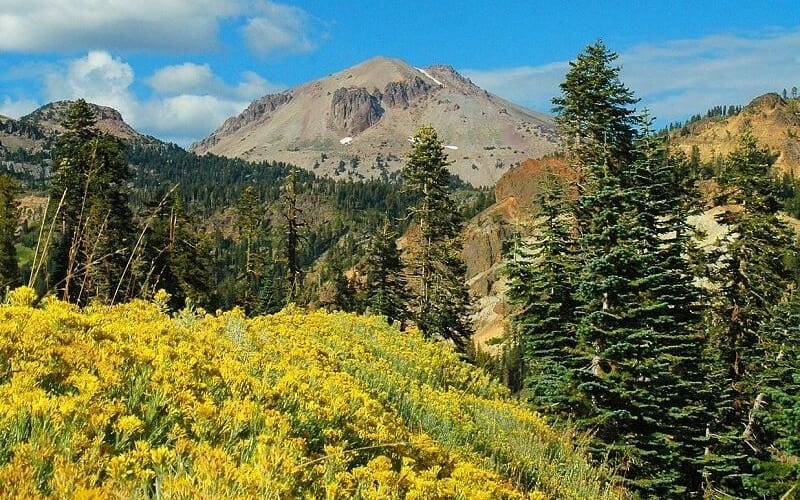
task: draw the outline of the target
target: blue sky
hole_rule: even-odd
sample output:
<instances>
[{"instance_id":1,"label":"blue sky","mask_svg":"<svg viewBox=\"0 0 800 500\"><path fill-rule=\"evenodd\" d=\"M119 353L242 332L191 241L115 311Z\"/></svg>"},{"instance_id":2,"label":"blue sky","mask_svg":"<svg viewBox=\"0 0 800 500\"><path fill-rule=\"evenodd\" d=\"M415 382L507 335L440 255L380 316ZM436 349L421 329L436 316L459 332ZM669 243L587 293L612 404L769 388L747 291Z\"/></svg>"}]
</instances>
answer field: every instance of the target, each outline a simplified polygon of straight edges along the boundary
<instances>
[{"instance_id":1,"label":"blue sky","mask_svg":"<svg viewBox=\"0 0 800 500\"><path fill-rule=\"evenodd\" d=\"M0 114L18 118L48 101L81 97L117 108L136 129L185 146L206 135L257 97L322 77L378 55L401 58L414 65L449 64L487 90L534 109L547 112L571 59L599 37L620 56L623 80L662 123L684 119L718 104L745 104L762 93L800 86L800 2L794 1L560 1L460 0L384 2L374 1L304 1L281 3L262 0L0 0Z\"/></svg>"}]
</instances>

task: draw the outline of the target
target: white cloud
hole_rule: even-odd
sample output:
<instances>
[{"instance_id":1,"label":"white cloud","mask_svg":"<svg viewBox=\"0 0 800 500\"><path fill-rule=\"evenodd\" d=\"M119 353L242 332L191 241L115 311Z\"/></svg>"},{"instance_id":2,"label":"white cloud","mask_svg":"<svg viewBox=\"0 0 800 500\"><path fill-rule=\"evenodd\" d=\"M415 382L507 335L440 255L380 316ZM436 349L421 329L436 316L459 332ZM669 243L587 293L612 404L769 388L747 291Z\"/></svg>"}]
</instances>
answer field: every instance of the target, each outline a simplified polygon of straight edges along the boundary
<instances>
[{"instance_id":1,"label":"white cloud","mask_svg":"<svg viewBox=\"0 0 800 500\"><path fill-rule=\"evenodd\" d=\"M11 51L69 51L99 48L123 50L196 50L207 49L216 45L219 20L242 14L241 2L221 0L110 0L99 2L95 0L5 0L0 7L0 50Z\"/></svg>"},{"instance_id":2,"label":"white cloud","mask_svg":"<svg viewBox=\"0 0 800 500\"><path fill-rule=\"evenodd\" d=\"M242 81L233 86L227 84L215 74L209 64L184 63L184 64L168 66L159 69L146 81L158 95L173 96L186 94L199 95L212 94L231 99L244 99L251 100L283 89L284 87L269 82L250 70L241 74Z\"/></svg>"},{"instance_id":3,"label":"white cloud","mask_svg":"<svg viewBox=\"0 0 800 500\"><path fill-rule=\"evenodd\" d=\"M45 97L50 101L83 98L90 102L113 107L119 111L127 122L141 132L185 146L208 135L227 118L240 112L254 99L283 88L252 72L243 73L239 82L228 84L215 74L210 66L187 63L159 68L147 81L155 93L151 97L139 98L130 90L135 81L134 71L129 64L105 51L92 51L84 57L68 61L61 66L48 67L44 74ZM0 109L11 109L12 101L8 100Z\"/></svg>"},{"instance_id":4,"label":"white cloud","mask_svg":"<svg viewBox=\"0 0 800 500\"><path fill-rule=\"evenodd\" d=\"M248 20L242 29L242 36L251 51L266 58L271 58L313 51L316 47L309 37L309 17L304 10L294 7L266 1L261 6L259 15Z\"/></svg>"},{"instance_id":5,"label":"white cloud","mask_svg":"<svg viewBox=\"0 0 800 500\"><path fill-rule=\"evenodd\" d=\"M220 45L220 32L227 23L242 25L240 33L247 45L257 54L270 57L308 52L317 48L310 35L311 19L305 11L296 7L260 0L108 0L101 2L94 0L3 0L0 4L0 51L27 52L68 52L100 49L118 51L198 52L217 49Z\"/></svg>"},{"instance_id":6,"label":"white cloud","mask_svg":"<svg viewBox=\"0 0 800 500\"><path fill-rule=\"evenodd\" d=\"M183 93L205 93L221 84L220 80L214 75L209 64L204 64L184 63L184 64L168 66L157 70L152 77L147 80L148 84L157 92L161 94L173 95Z\"/></svg>"},{"instance_id":7,"label":"white cloud","mask_svg":"<svg viewBox=\"0 0 800 500\"><path fill-rule=\"evenodd\" d=\"M53 101L57 100L83 98L94 103L113 107L122 113L126 119L130 119L131 115L135 113L134 99L129 89L134 80L134 71L130 65L104 51L91 51L84 57L70 61L67 66L65 71L49 71L45 77L45 91L47 99Z\"/></svg>"},{"instance_id":8,"label":"white cloud","mask_svg":"<svg viewBox=\"0 0 800 500\"><path fill-rule=\"evenodd\" d=\"M17 119L35 110L39 105L35 100L23 98L18 100L14 99L9 96L4 96L2 102L0 102L0 115L12 118Z\"/></svg>"},{"instance_id":9,"label":"white cloud","mask_svg":"<svg viewBox=\"0 0 800 500\"><path fill-rule=\"evenodd\" d=\"M134 127L141 131L145 131L163 140L175 142L185 147L191 143L206 136L218 127L226 119L241 112L250 102L244 101L236 101L223 99L210 95L190 95L186 94L148 101L140 104L139 113Z\"/></svg>"},{"instance_id":10,"label":"white cloud","mask_svg":"<svg viewBox=\"0 0 800 500\"><path fill-rule=\"evenodd\" d=\"M685 119L694 114L701 113L714 106L728 104L746 104L755 97L767 92L774 92L800 84L800 76L796 54L800 54L800 31L784 31L752 36L717 35L696 39L679 40L656 44L639 45L623 50L610 48L619 52L618 64L622 67L621 80L642 99L640 106L645 107L663 123ZM523 67L492 70L464 70L465 74L481 87L516 102L539 110L548 111L551 107L550 100L561 92L558 87L568 69L568 63L564 61L536 67Z\"/></svg>"}]
</instances>

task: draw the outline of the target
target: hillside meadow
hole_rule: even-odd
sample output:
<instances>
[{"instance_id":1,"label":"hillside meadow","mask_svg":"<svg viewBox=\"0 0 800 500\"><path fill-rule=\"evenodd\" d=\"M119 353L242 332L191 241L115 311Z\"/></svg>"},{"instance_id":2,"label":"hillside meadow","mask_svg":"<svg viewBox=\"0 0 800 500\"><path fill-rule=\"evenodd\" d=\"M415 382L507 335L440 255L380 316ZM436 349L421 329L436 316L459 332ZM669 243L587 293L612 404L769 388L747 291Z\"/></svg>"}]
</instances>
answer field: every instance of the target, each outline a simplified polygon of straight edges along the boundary
<instances>
[{"instance_id":1,"label":"hillside meadow","mask_svg":"<svg viewBox=\"0 0 800 500\"><path fill-rule=\"evenodd\" d=\"M138 301L112 306L91 305L83 309L49 297L39 301L29 287L12 291L0 309L0 497L7 498L471 498L618 498L620 493L607 483L608 471L592 468L570 433L556 431L511 399L507 390L476 369L460 361L447 347L427 342L416 332L401 333L378 317L288 308L274 315L248 318L239 310L209 314L193 308L170 314L166 309L167 294L160 292L153 303Z\"/></svg>"}]
</instances>

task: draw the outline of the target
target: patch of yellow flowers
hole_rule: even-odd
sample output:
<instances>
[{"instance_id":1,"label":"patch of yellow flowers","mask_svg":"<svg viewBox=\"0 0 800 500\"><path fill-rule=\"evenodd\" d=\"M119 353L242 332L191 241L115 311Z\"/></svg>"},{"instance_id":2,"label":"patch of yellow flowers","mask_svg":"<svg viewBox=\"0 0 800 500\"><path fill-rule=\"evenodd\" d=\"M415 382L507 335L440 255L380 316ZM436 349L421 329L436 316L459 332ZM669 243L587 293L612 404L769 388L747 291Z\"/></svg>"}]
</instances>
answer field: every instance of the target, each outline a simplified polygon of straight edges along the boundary
<instances>
[{"instance_id":1,"label":"patch of yellow flowers","mask_svg":"<svg viewBox=\"0 0 800 500\"><path fill-rule=\"evenodd\" d=\"M565 435L557 434L537 417L509 401L507 392L484 374L463 363L445 347L425 342L418 333L400 333L378 318L320 311L305 313L291 307L273 316L246 319L240 310L214 314L189 310L169 316L164 309L168 297L158 293L153 303L139 301L113 306L94 305L83 309L47 297L38 304L31 288L13 290L0 308L0 498L317 498L410 499L613 498L616 492L603 482L603 472L591 468Z\"/></svg>"}]
</instances>

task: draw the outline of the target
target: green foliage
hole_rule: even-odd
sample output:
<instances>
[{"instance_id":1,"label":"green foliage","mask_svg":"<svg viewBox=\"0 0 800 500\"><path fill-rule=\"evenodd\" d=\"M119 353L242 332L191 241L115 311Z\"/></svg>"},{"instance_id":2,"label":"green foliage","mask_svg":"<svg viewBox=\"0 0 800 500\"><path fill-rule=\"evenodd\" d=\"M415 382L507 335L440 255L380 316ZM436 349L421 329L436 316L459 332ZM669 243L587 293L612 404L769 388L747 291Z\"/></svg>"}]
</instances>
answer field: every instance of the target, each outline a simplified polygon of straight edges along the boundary
<instances>
[{"instance_id":1,"label":"green foliage","mask_svg":"<svg viewBox=\"0 0 800 500\"><path fill-rule=\"evenodd\" d=\"M550 171L546 171L541 182L538 218L531 232L534 236L533 243L518 236L514 243L510 259L506 262L505 271L508 277L508 297L511 302L521 308L512 318L510 348L521 348L525 374L524 383L526 395L536 409L549 416L564 418L583 413L576 401L572 373L581 367L581 360L575 356L576 338L575 312L578 304L573 296L573 279L577 274L577 248L572 228L573 224L569 202L565 197L563 183Z\"/></svg>"},{"instance_id":2,"label":"green foliage","mask_svg":"<svg viewBox=\"0 0 800 500\"><path fill-rule=\"evenodd\" d=\"M429 337L451 340L461 352L465 352L469 342L471 331L469 316L471 305L471 299L464 283L466 267L460 254L462 245L459 239L461 224L460 215L450 196L449 186L450 176L447 169L449 164L442 143L434 129L429 126L422 126L413 137L413 145L403 172L406 190L416 195L419 200L409 213L419 230L412 256L410 280L416 292L415 314L417 325Z\"/></svg>"},{"instance_id":3,"label":"green foliage","mask_svg":"<svg viewBox=\"0 0 800 500\"><path fill-rule=\"evenodd\" d=\"M565 146L577 171L577 201L571 206L563 201L563 189L555 183L539 200L542 212L537 243L518 252L519 261L509 263L511 296L522 306L513 323L521 340L528 373L526 384L535 407L553 416L572 419L578 428L593 434L591 448L598 460L609 460L626 487L642 497L679 498L701 494L701 471L710 398L702 363L701 294L692 277L692 233L681 216L696 203L693 190L679 180L687 165L670 160L663 139L652 135L647 128L639 132L633 126L647 122L628 108L637 101L618 78L618 69L609 66L617 58L599 42L577 58L562 85L563 96L554 100L559 123L569 138Z\"/></svg>"},{"instance_id":4,"label":"green foliage","mask_svg":"<svg viewBox=\"0 0 800 500\"><path fill-rule=\"evenodd\" d=\"M51 200L63 200L52 204L51 223L57 232L54 244L52 284L63 298L82 304L86 303L90 297L103 301L121 300L129 296L130 291L124 284L129 261L134 230L127 194L127 181L130 177L121 142L110 134L99 132L95 127L95 118L88 104L82 98L71 105L63 125L66 130L58 139L53 167L55 177L51 185Z\"/></svg>"},{"instance_id":5,"label":"green foliage","mask_svg":"<svg viewBox=\"0 0 800 500\"><path fill-rule=\"evenodd\" d=\"M717 398L717 416L711 431L717 437L711 448L713 455L708 469L711 486L732 494L745 496L757 494L749 487L759 473L750 466L759 462L764 471L765 450L773 445L755 430L754 415L759 408L764 394L759 382L770 365L765 358L766 351L781 331L768 328L776 306L782 302L792 285L792 275L787 266L787 256L798 251L789 227L778 218L778 187L769 174L775 157L766 149L759 147L752 135L745 133L738 148L726 158L720 182L724 190L719 203L737 203L739 208L726 211L720 215L721 222L729 226L729 232L710 276L716 286L710 323L713 365L710 371Z\"/></svg>"},{"instance_id":6,"label":"green foliage","mask_svg":"<svg viewBox=\"0 0 800 500\"><path fill-rule=\"evenodd\" d=\"M562 95L553 99L556 122L565 140L566 149L579 165L586 167L592 165L609 165L615 167L617 162L629 159L639 119L632 108L638 101L633 94L619 79L619 67L612 66L619 55L607 49L603 42L599 40L593 45L588 45L575 61L570 61L570 69L560 86Z\"/></svg>"},{"instance_id":7,"label":"green foliage","mask_svg":"<svg viewBox=\"0 0 800 500\"><path fill-rule=\"evenodd\" d=\"M20 286L20 272L15 244L15 236L19 221L19 204L17 199L21 191L21 186L16 180L6 175L0 174L0 294L4 294L6 290Z\"/></svg>"},{"instance_id":8,"label":"green foliage","mask_svg":"<svg viewBox=\"0 0 800 500\"><path fill-rule=\"evenodd\" d=\"M380 230L376 231L369 241L364 268L365 282L362 292L362 302L370 313L385 316L390 324L397 322L402 329L409 316L408 306L410 295L405 277L399 249L396 242L398 234L392 230L387 221Z\"/></svg>"}]
</instances>

